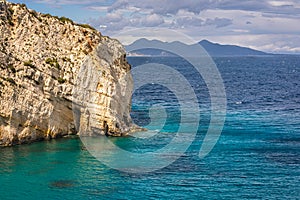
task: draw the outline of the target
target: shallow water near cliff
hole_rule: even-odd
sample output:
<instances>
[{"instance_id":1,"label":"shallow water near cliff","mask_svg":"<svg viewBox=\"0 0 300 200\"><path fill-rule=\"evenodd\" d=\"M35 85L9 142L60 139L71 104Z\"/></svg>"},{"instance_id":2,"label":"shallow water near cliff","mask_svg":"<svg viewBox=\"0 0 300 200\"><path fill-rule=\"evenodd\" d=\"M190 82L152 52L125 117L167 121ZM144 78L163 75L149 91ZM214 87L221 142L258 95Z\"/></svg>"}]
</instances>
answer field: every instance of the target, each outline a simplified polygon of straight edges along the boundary
<instances>
[{"instance_id":1,"label":"shallow water near cliff","mask_svg":"<svg viewBox=\"0 0 300 200\"><path fill-rule=\"evenodd\" d=\"M84 147L79 138L54 140L9 148L0 149L0 185L1 199L145 199L169 198L177 199L297 199L300 192L300 156L299 152L300 144L300 56L271 56L269 57L242 57L216 58L215 61L223 78L227 93L228 107L226 122L221 136L214 148L206 158L200 159L198 155L202 140L206 133L210 116L210 104L208 93L205 89L205 84L183 60L171 58L129 58L130 63L136 66L146 62L162 63L174 67L188 78L199 100L201 115L200 126L195 140L184 155L175 162L165 168L146 174L132 174L112 169L95 159ZM168 89L155 85L150 84L134 94L132 117L137 124L145 126L150 123L148 127L151 131L146 134L156 135L146 139L134 137L118 138L108 138L112 143L126 150L138 153L143 153L157 150L170 142L178 128L180 108L174 96ZM165 107L168 117L163 128L157 131L159 125L151 124L148 110L154 103ZM142 138L146 133L139 133ZM161 121L165 120L162 115Z\"/></svg>"}]
</instances>

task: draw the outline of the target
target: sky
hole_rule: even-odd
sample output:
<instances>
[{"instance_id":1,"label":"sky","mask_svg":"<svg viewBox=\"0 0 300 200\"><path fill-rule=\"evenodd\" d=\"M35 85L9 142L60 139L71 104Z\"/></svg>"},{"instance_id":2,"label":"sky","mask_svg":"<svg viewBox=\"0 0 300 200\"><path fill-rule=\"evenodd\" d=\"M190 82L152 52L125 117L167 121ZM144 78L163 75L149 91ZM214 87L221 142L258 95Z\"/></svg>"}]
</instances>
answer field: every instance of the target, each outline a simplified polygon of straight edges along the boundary
<instances>
[{"instance_id":1,"label":"sky","mask_svg":"<svg viewBox=\"0 0 300 200\"><path fill-rule=\"evenodd\" d=\"M233 44L248 47L267 52L276 53L295 53L300 54L300 0L189 0L31 0L27 1L19 0L9 0L16 3L25 3L30 8L45 13L49 13L53 15L64 16L68 17L79 23L89 23L100 31L103 35L116 36L121 33L131 35L120 40L125 44L128 44L139 38L144 34L146 38L153 39L159 35L161 40L168 41L180 40L175 34L171 34L167 31L158 31L161 30L169 30L189 37L194 41L200 41L203 39L222 44ZM135 35L134 32L139 33Z\"/></svg>"}]
</instances>

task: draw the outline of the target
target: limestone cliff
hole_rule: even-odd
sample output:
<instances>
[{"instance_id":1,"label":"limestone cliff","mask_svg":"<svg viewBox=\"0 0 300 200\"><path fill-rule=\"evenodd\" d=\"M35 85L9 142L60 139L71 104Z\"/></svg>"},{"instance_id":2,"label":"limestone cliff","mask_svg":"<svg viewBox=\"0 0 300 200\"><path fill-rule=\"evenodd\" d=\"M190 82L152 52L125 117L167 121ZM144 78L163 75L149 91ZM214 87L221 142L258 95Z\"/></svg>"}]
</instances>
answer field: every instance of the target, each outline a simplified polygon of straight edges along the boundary
<instances>
[{"instance_id":1,"label":"limestone cliff","mask_svg":"<svg viewBox=\"0 0 300 200\"><path fill-rule=\"evenodd\" d=\"M130 71L130 67L125 58L125 52L121 44L116 40L103 36L97 31L87 25L79 25L64 17L55 17L28 9L24 4L15 4L0 0L0 146L6 146L59 137L70 134L76 134L79 130L83 134L100 134L119 135L128 133L132 125L129 113L131 100L132 80L131 76L124 76ZM122 77L126 77L125 81L118 82Z\"/></svg>"}]
</instances>

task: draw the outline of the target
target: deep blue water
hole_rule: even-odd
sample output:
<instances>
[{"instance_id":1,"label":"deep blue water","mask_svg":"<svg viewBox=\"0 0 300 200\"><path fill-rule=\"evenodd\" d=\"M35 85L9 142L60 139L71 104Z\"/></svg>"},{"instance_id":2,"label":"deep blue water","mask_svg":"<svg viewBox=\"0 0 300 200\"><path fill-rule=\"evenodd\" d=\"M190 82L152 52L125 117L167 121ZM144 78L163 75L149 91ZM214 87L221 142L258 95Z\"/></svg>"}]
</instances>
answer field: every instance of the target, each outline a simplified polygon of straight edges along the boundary
<instances>
[{"instance_id":1,"label":"deep blue water","mask_svg":"<svg viewBox=\"0 0 300 200\"><path fill-rule=\"evenodd\" d=\"M128 59L133 67L146 63L161 63L172 67L176 69L188 79L197 96L201 115L200 126L195 140L184 155L168 167L146 174L132 174L112 169L95 159L84 147L79 138L54 140L9 148L0 149L0 199L143 199L284 199L299 199L300 189L300 78L300 56L270 56L268 57L226 57L214 59L224 81L227 97L227 113L225 125L221 136L214 148L209 155L201 160L198 156L202 140L206 133L210 119L210 99L205 83L191 66L183 60L178 58L149 58L137 57ZM134 93L132 116L135 122L142 126L148 125L151 121L148 110L152 105L162 105L166 110L167 118L164 126L157 135L148 139L138 139L133 137L123 138L109 138L113 143L126 150L141 153L158 150L171 141L179 127L180 119L180 106L174 94L168 88L154 84L149 84Z\"/></svg>"}]
</instances>

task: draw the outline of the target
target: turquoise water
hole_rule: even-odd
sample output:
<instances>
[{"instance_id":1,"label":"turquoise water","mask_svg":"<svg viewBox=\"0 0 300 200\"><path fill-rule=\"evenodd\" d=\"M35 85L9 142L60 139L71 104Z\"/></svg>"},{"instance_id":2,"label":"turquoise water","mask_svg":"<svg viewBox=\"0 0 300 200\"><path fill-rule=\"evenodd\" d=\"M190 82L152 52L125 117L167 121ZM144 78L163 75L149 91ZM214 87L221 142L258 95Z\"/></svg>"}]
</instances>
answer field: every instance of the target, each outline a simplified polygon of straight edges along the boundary
<instances>
[{"instance_id":1,"label":"turquoise water","mask_svg":"<svg viewBox=\"0 0 300 200\"><path fill-rule=\"evenodd\" d=\"M278 56L274 57L216 58L215 60L223 78L226 89L228 102L228 109L226 121L222 134L217 144L207 157L201 159L197 156L201 146L201 142L207 130L209 119L209 103L208 92L203 89L205 83L200 81L183 61L165 58L133 58L129 60L134 66L144 62L159 62L171 65L187 76L195 89L200 103L201 115L200 126L195 140L184 155L171 165L157 171L145 174L132 174L112 169L98 161L85 149L79 138L61 139L8 148L0 149L0 199L142 199L275 199L299 199L300 189L300 156L299 152L300 142L300 92L299 88L300 76L300 57ZM178 128L180 110L174 96L165 88L157 86L149 87L134 95L132 116L136 123L143 125L149 124L148 107L156 103L165 106L168 114L168 119L160 134L147 140L132 137L122 138L109 138L110 141L122 148L134 152L155 151L170 142Z\"/></svg>"}]
</instances>

